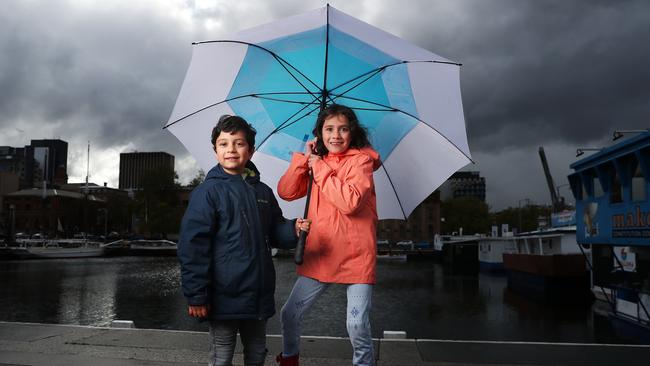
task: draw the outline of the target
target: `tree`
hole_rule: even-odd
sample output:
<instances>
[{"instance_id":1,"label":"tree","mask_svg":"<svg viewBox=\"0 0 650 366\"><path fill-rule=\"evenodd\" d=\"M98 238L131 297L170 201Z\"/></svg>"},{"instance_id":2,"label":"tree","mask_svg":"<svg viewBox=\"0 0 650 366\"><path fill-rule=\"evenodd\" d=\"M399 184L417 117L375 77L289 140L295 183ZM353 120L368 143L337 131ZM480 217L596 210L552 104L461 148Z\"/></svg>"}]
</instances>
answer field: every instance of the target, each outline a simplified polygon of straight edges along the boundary
<instances>
[{"instance_id":1,"label":"tree","mask_svg":"<svg viewBox=\"0 0 650 366\"><path fill-rule=\"evenodd\" d=\"M488 205L484 202L478 199L470 197L459 197L446 200L441 203L441 216L445 219L441 224L442 228L441 231L445 234L450 234L453 232L459 232L462 227L464 234L486 233L489 228L489 220Z\"/></svg>"},{"instance_id":2,"label":"tree","mask_svg":"<svg viewBox=\"0 0 650 366\"><path fill-rule=\"evenodd\" d=\"M143 231L154 235L159 234L163 236L167 233L175 233L179 231L180 223L183 213L183 208L180 201L178 193L181 187L176 172L166 169L150 169L143 174L141 188L137 193L135 199L135 210L140 219L141 227Z\"/></svg>"},{"instance_id":3,"label":"tree","mask_svg":"<svg viewBox=\"0 0 650 366\"><path fill-rule=\"evenodd\" d=\"M503 224L508 224L510 228L517 228L519 232L533 231L538 229L538 218L543 217L549 220L551 211L551 206L531 205L527 205L523 207L510 207L501 211L491 214L490 220L493 225L499 226Z\"/></svg>"},{"instance_id":4,"label":"tree","mask_svg":"<svg viewBox=\"0 0 650 366\"><path fill-rule=\"evenodd\" d=\"M189 182L188 186L191 187L195 187L197 186L204 181L205 177L205 173L203 169L199 169L199 170L196 176Z\"/></svg>"}]
</instances>

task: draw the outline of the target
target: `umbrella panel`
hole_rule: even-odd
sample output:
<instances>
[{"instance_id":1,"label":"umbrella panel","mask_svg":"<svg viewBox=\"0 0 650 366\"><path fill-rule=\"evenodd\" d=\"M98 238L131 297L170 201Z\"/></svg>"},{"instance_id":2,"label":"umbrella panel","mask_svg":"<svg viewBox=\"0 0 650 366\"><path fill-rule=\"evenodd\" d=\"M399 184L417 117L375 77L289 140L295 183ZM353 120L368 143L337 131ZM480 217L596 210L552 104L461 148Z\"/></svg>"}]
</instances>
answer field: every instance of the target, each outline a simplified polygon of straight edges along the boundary
<instances>
[{"instance_id":1,"label":"umbrella panel","mask_svg":"<svg viewBox=\"0 0 650 366\"><path fill-rule=\"evenodd\" d=\"M311 136L322 92L318 86L324 78L325 60L325 26L317 29L283 37L262 43L257 47L250 47L228 96L230 106L234 112L254 124L258 132L258 150L288 161L291 151L301 151L306 135ZM335 101L356 109L362 123L370 132L371 140L382 156L388 156L403 136L415 126L417 113L411 90L407 68L396 59L357 39L330 27L328 55L328 85L333 95L326 100L328 104ZM394 112L391 108L399 109L408 113ZM385 65L393 65L380 71Z\"/></svg>"}]
</instances>

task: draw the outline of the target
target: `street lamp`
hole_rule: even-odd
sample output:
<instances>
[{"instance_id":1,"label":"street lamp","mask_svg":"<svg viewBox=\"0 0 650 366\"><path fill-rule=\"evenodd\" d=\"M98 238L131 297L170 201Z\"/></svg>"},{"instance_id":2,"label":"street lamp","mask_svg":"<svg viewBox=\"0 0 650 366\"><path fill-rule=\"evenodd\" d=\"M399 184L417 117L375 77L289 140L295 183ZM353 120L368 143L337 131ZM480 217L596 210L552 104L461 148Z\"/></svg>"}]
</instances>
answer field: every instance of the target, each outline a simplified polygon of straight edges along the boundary
<instances>
[{"instance_id":1,"label":"street lamp","mask_svg":"<svg viewBox=\"0 0 650 366\"><path fill-rule=\"evenodd\" d=\"M642 133L647 132L650 130L648 129L640 129L638 130L618 130L614 131L613 136L613 141L619 139L625 135L623 134L636 133Z\"/></svg>"},{"instance_id":2,"label":"street lamp","mask_svg":"<svg viewBox=\"0 0 650 366\"><path fill-rule=\"evenodd\" d=\"M9 206L10 214L10 237L15 240L15 206L14 204L10 204Z\"/></svg>"},{"instance_id":3,"label":"street lamp","mask_svg":"<svg viewBox=\"0 0 650 366\"><path fill-rule=\"evenodd\" d=\"M577 148L576 153L576 157L583 155L585 151L601 151L604 149L602 148Z\"/></svg>"}]
</instances>

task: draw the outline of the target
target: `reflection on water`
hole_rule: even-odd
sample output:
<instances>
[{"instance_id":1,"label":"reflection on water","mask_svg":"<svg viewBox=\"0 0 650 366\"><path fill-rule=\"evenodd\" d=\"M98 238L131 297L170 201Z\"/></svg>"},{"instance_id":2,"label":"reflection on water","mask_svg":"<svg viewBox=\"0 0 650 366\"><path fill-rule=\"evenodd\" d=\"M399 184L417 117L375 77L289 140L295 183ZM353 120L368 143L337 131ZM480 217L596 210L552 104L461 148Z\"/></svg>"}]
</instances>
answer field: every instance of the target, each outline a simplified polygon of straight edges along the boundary
<instances>
[{"instance_id":1,"label":"reflection on water","mask_svg":"<svg viewBox=\"0 0 650 366\"><path fill-rule=\"evenodd\" d=\"M553 307L534 303L509 291L505 277L479 274L464 275L451 272L441 264L429 262L380 262L377 269L377 284L374 289L372 317L373 336L378 337L386 330L403 330L412 338L570 342L618 342L603 319L594 317L590 307ZM0 320L105 326L113 319L133 320L138 328L192 330L207 330L206 324L197 322L186 315L186 303L179 289L179 269L175 258L118 257L111 258L11 261L0 262ZM345 286L332 286L316 303L303 322L303 335L346 336L345 321ZM277 258L276 262L277 276L276 306L279 311L295 280L295 266L290 258ZM280 334L280 323L277 314L268 322L268 334Z\"/></svg>"}]
</instances>

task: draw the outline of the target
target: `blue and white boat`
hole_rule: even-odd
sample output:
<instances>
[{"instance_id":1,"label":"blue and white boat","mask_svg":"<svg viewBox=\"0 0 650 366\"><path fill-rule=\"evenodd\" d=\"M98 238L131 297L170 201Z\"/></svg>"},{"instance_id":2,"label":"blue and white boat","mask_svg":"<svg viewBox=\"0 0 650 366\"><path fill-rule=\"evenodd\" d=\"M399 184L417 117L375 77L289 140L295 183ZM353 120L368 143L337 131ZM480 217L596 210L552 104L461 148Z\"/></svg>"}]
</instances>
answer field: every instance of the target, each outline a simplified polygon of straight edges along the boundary
<instances>
[{"instance_id":1,"label":"blue and white boat","mask_svg":"<svg viewBox=\"0 0 650 366\"><path fill-rule=\"evenodd\" d=\"M592 248L592 254L589 260L592 276L592 290L596 297L595 310L607 316L620 336L639 341L650 341L650 172L650 130L624 140L570 165L574 171L569 177L571 189L576 199L577 225L576 235L578 243Z\"/></svg>"}]
</instances>

